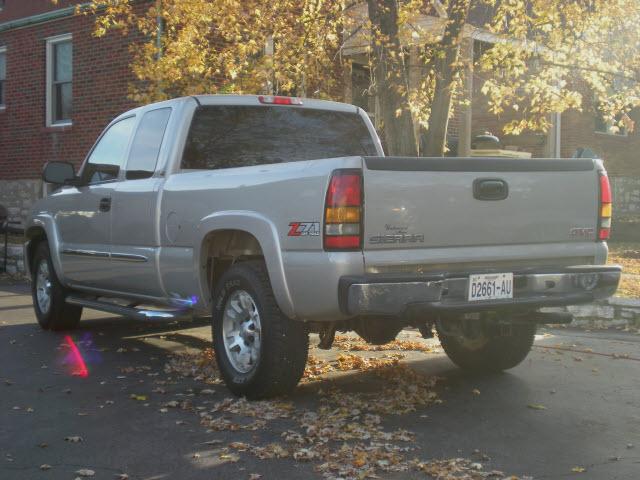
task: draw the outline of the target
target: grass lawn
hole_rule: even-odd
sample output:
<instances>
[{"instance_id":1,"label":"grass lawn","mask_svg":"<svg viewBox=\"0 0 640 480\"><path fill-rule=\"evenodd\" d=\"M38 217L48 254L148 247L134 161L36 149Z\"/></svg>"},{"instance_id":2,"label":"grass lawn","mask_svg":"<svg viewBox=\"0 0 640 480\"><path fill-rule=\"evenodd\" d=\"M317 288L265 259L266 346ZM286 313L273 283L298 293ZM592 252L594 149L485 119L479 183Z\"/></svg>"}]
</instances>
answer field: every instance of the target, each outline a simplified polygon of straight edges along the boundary
<instances>
[{"instance_id":1,"label":"grass lawn","mask_svg":"<svg viewBox=\"0 0 640 480\"><path fill-rule=\"evenodd\" d=\"M623 273L629 275L624 275L618 290L617 295L625 297L640 298L640 242L614 242L609 244L610 251L609 256L609 263L622 265L623 269Z\"/></svg>"}]
</instances>

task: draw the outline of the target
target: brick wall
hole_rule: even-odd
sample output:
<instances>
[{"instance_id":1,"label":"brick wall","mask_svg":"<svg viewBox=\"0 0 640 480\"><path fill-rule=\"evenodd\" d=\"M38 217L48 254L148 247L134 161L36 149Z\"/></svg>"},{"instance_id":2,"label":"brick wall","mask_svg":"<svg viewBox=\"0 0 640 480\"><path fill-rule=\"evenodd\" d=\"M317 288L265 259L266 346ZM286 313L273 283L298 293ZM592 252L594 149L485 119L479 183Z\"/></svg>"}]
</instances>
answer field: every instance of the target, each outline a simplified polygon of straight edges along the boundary
<instances>
[{"instance_id":1,"label":"brick wall","mask_svg":"<svg viewBox=\"0 0 640 480\"><path fill-rule=\"evenodd\" d=\"M1 23L52 11L85 2L87 0L58 0L57 5L51 0L6 0L4 8L0 12L0 23Z\"/></svg>"},{"instance_id":2,"label":"brick wall","mask_svg":"<svg viewBox=\"0 0 640 480\"><path fill-rule=\"evenodd\" d=\"M84 16L74 16L29 27L0 32L0 45L7 47L6 109L0 113L0 180L8 180L39 177L44 163L50 160L66 160L79 164L82 160L100 132L113 117L132 106L131 101L127 99L127 85L133 79L128 67L130 59L129 44L135 38L125 38L118 34L111 34L100 39L92 38L93 18ZM45 38L66 33L73 33L73 125L69 127L45 127L46 80Z\"/></svg>"},{"instance_id":3,"label":"brick wall","mask_svg":"<svg viewBox=\"0 0 640 480\"><path fill-rule=\"evenodd\" d=\"M640 177L640 135L637 130L625 136L603 134L595 132L595 118L592 113L586 112L569 111L562 114L562 127L561 131L562 141L562 155L571 157L578 147L588 147L604 160L606 167L610 175ZM640 128L640 115L635 111L631 116L635 121L638 128Z\"/></svg>"}]
</instances>

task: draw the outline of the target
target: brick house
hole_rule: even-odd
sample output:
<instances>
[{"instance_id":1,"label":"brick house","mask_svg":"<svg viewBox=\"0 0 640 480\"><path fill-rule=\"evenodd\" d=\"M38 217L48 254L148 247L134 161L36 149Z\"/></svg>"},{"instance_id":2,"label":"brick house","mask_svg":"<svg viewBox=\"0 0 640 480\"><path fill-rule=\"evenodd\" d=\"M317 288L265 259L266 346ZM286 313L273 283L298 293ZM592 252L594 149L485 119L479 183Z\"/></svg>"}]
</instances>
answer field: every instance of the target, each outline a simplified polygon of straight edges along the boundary
<instances>
[{"instance_id":1,"label":"brick house","mask_svg":"<svg viewBox=\"0 0 640 480\"><path fill-rule=\"evenodd\" d=\"M0 2L0 177L0 203L8 207L13 214L25 215L34 199L42 196L43 188L39 179L44 162L51 160L67 160L79 164L100 132L114 116L133 106L127 95L128 83L133 80L128 65L130 60L129 43L136 40L113 34L101 39L92 38L93 20L90 16L74 15L74 6L80 0L60 0L56 6L49 0L5 0Z\"/></svg>"},{"instance_id":2,"label":"brick house","mask_svg":"<svg viewBox=\"0 0 640 480\"><path fill-rule=\"evenodd\" d=\"M33 201L43 195L44 189L39 177L44 163L50 160L66 160L79 164L105 125L116 115L133 106L127 95L129 83L134 80L128 66L131 60L130 45L141 39L134 33L126 37L113 33L98 39L92 36L93 20L92 16L74 15L74 7L82 0L60 0L56 6L49 0L0 0L0 203L8 207L14 216L25 216ZM634 152L640 151L640 132L615 134L592 113L568 112L554 117L554 128L547 134L529 134L503 139L504 143L532 153L534 157L547 156L572 157L578 148L589 148L605 159L606 165L614 180L618 214L640 214L640 160ZM481 83L479 79L471 77L468 94L473 98L471 110L457 107L450 126L451 139L472 137L486 130L501 136L501 127L505 120L488 113L486 100L480 92ZM375 101L362 95L362 84L367 81L367 75L358 64L358 45L352 45L351 53L355 66L346 73L343 100L358 104L375 115ZM471 28L468 37L474 51L479 51L488 40ZM426 18L426 22L437 22L437 11L434 16ZM640 115L634 114L636 123L640 126Z\"/></svg>"}]
</instances>

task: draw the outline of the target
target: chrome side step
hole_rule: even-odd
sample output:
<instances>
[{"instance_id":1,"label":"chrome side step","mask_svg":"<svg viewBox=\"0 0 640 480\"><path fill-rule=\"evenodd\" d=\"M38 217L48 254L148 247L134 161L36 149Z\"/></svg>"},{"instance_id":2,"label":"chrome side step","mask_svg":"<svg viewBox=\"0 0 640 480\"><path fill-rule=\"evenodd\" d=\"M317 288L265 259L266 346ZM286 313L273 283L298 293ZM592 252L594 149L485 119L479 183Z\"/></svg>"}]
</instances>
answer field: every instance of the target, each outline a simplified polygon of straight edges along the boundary
<instances>
[{"instance_id":1,"label":"chrome side step","mask_svg":"<svg viewBox=\"0 0 640 480\"><path fill-rule=\"evenodd\" d=\"M163 310L143 309L130 306L120 305L115 303L71 295L66 298L66 303L124 316L139 320L152 321L172 321L192 318L192 310Z\"/></svg>"}]
</instances>

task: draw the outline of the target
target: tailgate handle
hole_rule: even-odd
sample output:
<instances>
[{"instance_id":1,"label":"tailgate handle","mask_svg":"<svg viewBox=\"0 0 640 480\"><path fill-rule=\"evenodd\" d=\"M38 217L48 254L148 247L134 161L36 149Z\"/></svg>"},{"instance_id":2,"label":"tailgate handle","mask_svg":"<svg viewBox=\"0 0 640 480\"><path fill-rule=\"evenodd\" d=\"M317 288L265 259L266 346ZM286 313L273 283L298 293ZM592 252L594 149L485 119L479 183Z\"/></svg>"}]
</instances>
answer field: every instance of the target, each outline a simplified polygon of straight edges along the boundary
<instances>
[{"instance_id":1,"label":"tailgate handle","mask_svg":"<svg viewBox=\"0 0 640 480\"><path fill-rule=\"evenodd\" d=\"M473 190L474 198L481 200L486 200L493 201L507 199L509 190L507 182L498 178L479 178L473 181Z\"/></svg>"}]
</instances>

